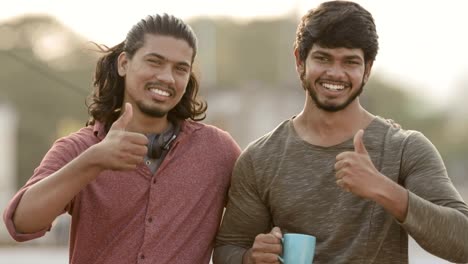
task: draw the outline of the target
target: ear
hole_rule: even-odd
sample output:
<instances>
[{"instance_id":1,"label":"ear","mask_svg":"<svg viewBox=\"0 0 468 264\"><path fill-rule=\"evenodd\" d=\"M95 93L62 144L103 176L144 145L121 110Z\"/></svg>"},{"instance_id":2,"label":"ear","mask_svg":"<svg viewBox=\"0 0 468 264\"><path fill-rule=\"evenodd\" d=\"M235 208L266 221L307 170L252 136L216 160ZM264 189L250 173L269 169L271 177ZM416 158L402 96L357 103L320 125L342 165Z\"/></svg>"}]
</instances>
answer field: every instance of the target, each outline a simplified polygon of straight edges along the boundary
<instances>
[{"instance_id":1,"label":"ear","mask_svg":"<svg viewBox=\"0 0 468 264\"><path fill-rule=\"evenodd\" d=\"M294 50L295 61L296 63L296 71L301 75L304 70L304 63L305 62L301 61L299 54L299 51L296 47Z\"/></svg>"},{"instance_id":2,"label":"ear","mask_svg":"<svg viewBox=\"0 0 468 264\"><path fill-rule=\"evenodd\" d=\"M128 58L125 52L123 52L119 54L117 61L118 70L118 74L122 77L124 77L126 74L127 69L128 65Z\"/></svg>"},{"instance_id":3,"label":"ear","mask_svg":"<svg viewBox=\"0 0 468 264\"><path fill-rule=\"evenodd\" d=\"M364 80L363 78L364 83L368 83L367 82L370 76L372 67L373 66L373 62L367 62L365 67Z\"/></svg>"}]
</instances>

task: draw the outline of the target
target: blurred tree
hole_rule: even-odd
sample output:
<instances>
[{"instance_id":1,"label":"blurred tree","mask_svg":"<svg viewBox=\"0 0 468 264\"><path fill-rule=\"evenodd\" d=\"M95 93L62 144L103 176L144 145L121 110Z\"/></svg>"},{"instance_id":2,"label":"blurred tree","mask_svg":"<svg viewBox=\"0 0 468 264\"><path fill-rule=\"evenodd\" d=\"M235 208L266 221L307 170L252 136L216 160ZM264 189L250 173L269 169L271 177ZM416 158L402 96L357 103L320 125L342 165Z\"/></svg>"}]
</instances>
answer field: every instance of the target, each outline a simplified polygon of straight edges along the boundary
<instances>
[{"instance_id":1,"label":"blurred tree","mask_svg":"<svg viewBox=\"0 0 468 264\"><path fill-rule=\"evenodd\" d=\"M375 74L366 86L361 99L363 105L371 112L383 117L392 119L399 123L403 128L421 131L437 146L442 153L446 151L444 141L442 138L443 132L440 128L440 124L444 122L445 117L445 113L435 111L424 101L422 101L418 98L413 97L395 84L387 83L378 78Z\"/></svg>"},{"instance_id":2,"label":"blurred tree","mask_svg":"<svg viewBox=\"0 0 468 264\"><path fill-rule=\"evenodd\" d=\"M0 25L0 60L2 87L0 91L0 99L10 101L19 112L19 132L18 169L20 186L28 179L55 138L74 130L78 124L83 125L87 119L85 100L90 90L95 62L98 54L89 52L83 39L50 17L34 16L19 19ZM219 124L236 129L230 131L236 139L245 142L245 135L251 136L256 133L255 127L243 127L235 117L239 115L247 118L261 108L263 116L271 112L268 123L277 123L270 116L288 116L297 113L293 109L300 108L303 103L302 91L295 68L293 46L297 21L296 17L286 17L278 19L242 23L224 19L198 19L190 22L199 37L200 47L197 62L202 78L201 95L223 91L217 97L223 104L207 103L215 107L209 109ZM371 112L386 118L393 119L405 129L414 129L423 132L438 148L447 164L457 164L458 172L462 172L466 166L462 160L468 153L468 137L464 136L468 125L467 115L462 115L458 108L446 112L433 110L430 104L407 93L408 88L384 81L375 73L366 86L361 101ZM238 98L233 102L224 102L222 98ZM462 173L454 173L454 178L462 179ZM260 121L245 124L260 124ZM461 100L457 105L465 105ZM294 102L283 102L287 99Z\"/></svg>"},{"instance_id":3,"label":"blurred tree","mask_svg":"<svg viewBox=\"0 0 468 264\"><path fill-rule=\"evenodd\" d=\"M468 137L466 136L468 128L468 118L464 115L460 115L463 111L465 105L455 103L451 108L443 111L433 109L429 103L413 96L406 92L394 84L386 83L379 79L377 75L373 77L366 86L361 99L364 106L371 112L380 116L393 119L405 129L417 130L423 133L437 148L445 162L450 176L457 186L464 186L468 189L468 184L465 170L459 168L468 168L465 161L468 154Z\"/></svg>"},{"instance_id":4,"label":"blurred tree","mask_svg":"<svg viewBox=\"0 0 468 264\"><path fill-rule=\"evenodd\" d=\"M18 111L19 120L18 137L18 182L20 186L31 176L33 171L58 135L58 125L61 120L66 119L81 120L81 126L87 121L87 111L85 105L85 99L90 90L95 57L84 48L84 41L74 33L50 17L42 16L28 16L0 25L0 32L7 32L8 36L0 38L0 60L2 87L0 91L0 98L13 104Z\"/></svg>"},{"instance_id":5,"label":"blurred tree","mask_svg":"<svg viewBox=\"0 0 468 264\"><path fill-rule=\"evenodd\" d=\"M216 79L217 88L238 87L250 82L261 82L276 89L280 83L290 83L296 76L293 53L293 42L295 34L296 21L292 16L279 19L269 20L256 20L245 23L222 19L218 20L199 19L190 22L200 39L200 47L199 56L201 61L209 60L212 64L204 64L202 71L207 74L215 74L216 78L206 77L208 79ZM206 43L207 39L215 45ZM214 66L217 70L209 70ZM205 50L201 47L211 47Z\"/></svg>"}]
</instances>

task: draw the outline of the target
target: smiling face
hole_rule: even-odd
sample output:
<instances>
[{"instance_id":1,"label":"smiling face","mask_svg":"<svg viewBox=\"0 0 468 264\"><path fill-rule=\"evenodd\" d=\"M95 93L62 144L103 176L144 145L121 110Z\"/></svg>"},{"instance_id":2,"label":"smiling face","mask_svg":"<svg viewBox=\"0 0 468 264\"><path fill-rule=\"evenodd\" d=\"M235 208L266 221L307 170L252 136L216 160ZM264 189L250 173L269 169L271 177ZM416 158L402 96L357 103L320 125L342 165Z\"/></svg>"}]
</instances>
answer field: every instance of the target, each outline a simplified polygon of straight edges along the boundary
<instances>
[{"instance_id":1,"label":"smiling face","mask_svg":"<svg viewBox=\"0 0 468 264\"><path fill-rule=\"evenodd\" d=\"M362 91L363 87L367 81L370 71L372 65L370 63L366 66L362 49L334 48L324 48L314 44L305 60L300 62L297 50L295 50L297 69L301 77L303 87L307 90L317 108L321 109L328 112L336 112L342 110L355 101Z\"/></svg>"},{"instance_id":2,"label":"smiling face","mask_svg":"<svg viewBox=\"0 0 468 264\"><path fill-rule=\"evenodd\" d=\"M178 104L185 92L190 77L192 60L193 50L185 40L176 38L169 36L146 34L144 40L143 46L135 52L131 59L126 52L121 53L118 59L118 69L119 75L125 78L125 88L124 103L128 102L137 107L136 110L150 117L167 117L167 113Z\"/></svg>"}]
</instances>

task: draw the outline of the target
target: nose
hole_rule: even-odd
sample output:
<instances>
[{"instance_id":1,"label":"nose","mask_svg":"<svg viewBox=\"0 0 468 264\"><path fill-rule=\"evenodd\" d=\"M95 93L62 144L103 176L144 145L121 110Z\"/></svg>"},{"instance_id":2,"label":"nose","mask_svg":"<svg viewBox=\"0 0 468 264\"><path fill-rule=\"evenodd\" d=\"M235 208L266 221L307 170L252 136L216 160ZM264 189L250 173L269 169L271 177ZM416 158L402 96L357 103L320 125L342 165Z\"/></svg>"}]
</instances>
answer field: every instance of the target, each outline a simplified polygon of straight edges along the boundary
<instances>
[{"instance_id":1,"label":"nose","mask_svg":"<svg viewBox=\"0 0 468 264\"><path fill-rule=\"evenodd\" d=\"M339 63L333 63L328 67L326 72L327 76L328 76L335 79L339 79L346 76L345 70L342 67Z\"/></svg>"},{"instance_id":2,"label":"nose","mask_svg":"<svg viewBox=\"0 0 468 264\"><path fill-rule=\"evenodd\" d=\"M174 78L171 67L166 66L156 73L156 79L159 81L164 83L168 85L173 85L175 81Z\"/></svg>"}]
</instances>

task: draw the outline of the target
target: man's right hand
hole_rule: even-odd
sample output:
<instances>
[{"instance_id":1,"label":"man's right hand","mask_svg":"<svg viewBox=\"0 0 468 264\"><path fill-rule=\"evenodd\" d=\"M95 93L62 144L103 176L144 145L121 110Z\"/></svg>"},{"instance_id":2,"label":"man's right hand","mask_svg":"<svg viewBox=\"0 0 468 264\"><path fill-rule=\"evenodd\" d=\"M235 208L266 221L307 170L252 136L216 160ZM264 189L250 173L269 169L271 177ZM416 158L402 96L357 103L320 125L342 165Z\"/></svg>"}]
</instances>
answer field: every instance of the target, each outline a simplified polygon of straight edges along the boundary
<instances>
[{"instance_id":1,"label":"man's right hand","mask_svg":"<svg viewBox=\"0 0 468 264\"><path fill-rule=\"evenodd\" d=\"M137 165L144 161L144 157L147 153L148 138L143 134L126 131L126 129L133 117L132 104L126 103L124 112L112 125L104 140L94 146L96 150L95 155L96 161L99 167L103 169L116 170L131 170L135 169Z\"/></svg>"},{"instance_id":2,"label":"man's right hand","mask_svg":"<svg viewBox=\"0 0 468 264\"><path fill-rule=\"evenodd\" d=\"M279 227L275 227L269 232L271 233L257 235L253 244L252 248L247 251L244 256L243 263L245 264L276 263L280 264L278 257L282 252L282 246L281 241L282 237L282 233Z\"/></svg>"}]
</instances>

